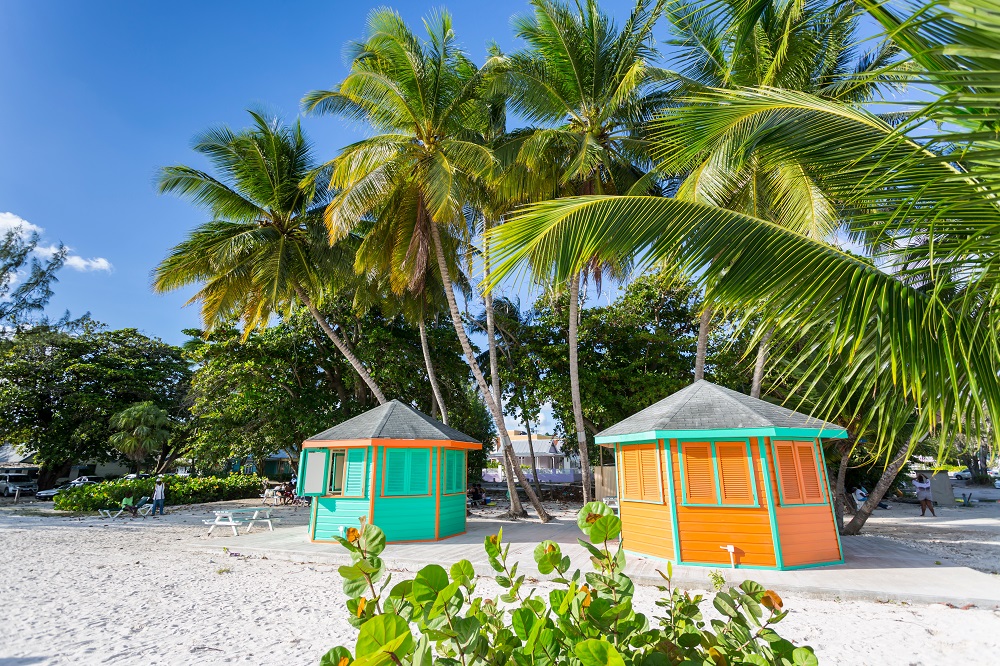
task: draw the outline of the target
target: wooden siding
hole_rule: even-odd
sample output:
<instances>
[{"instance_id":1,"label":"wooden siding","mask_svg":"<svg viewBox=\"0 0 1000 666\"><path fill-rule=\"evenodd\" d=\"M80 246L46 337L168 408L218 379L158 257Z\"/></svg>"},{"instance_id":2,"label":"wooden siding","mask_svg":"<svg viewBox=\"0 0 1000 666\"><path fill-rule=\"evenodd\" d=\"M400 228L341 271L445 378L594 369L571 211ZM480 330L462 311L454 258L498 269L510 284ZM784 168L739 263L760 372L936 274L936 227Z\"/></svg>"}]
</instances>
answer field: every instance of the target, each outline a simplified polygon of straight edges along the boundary
<instances>
[{"instance_id":1,"label":"wooden siding","mask_svg":"<svg viewBox=\"0 0 1000 666\"><path fill-rule=\"evenodd\" d=\"M839 561L841 558L834 520L829 505L821 506L793 506L777 508L777 516L784 566L792 566Z\"/></svg>"},{"instance_id":2,"label":"wooden siding","mask_svg":"<svg viewBox=\"0 0 1000 666\"><path fill-rule=\"evenodd\" d=\"M670 447L674 479L675 503L677 514L681 562L715 564L726 567L730 564L728 552L719 546L731 544L736 547L736 564L759 566L776 566L776 562L768 512L765 502L759 507L729 507L725 506L693 507L682 505L682 486L676 440L671 440ZM759 453L755 438L751 438L751 455L754 482L757 486L758 497L765 498ZM712 497L716 496L713 483Z\"/></svg>"},{"instance_id":3,"label":"wooden siding","mask_svg":"<svg viewBox=\"0 0 1000 666\"><path fill-rule=\"evenodd\" d=\"M636 500L648 498L648 501L630 501L620 492L619 511L622 522L622 539L625 550L667 559L675 559L672 531L670 507L665 504L666 487L662 474L662 467L655 462L661 452L658 445L623 446L619 453L619 469L622 475L628 475L630 481L623 480L619 488L630 486L634 494L628 496Z\"/></svg>"},{"instance_id":4,"label":"wooden siding","mask_svg":"<svg viewBox=\"0 0 1000 666\"><path fill-rule=\"evenodd\" d=\"M314 500L317 504L314 520L315 524L314 539L320 541L333 540L334 536L342 536L341 527L346 534L346 529L350 527L361 528L359 518L368 516L369 504L368 499L360 498L319 497Z\"/></svg>"},{"instance_id":5,"label":"wooden siding","mask_svg":"<svg viewBox=\"0 0 1000 666\"><path fill-rule=\"evenodd\" d=\"M443 538L464 532L466 529L467 499L465 494L458 495L445 495L441 497L440 506L440 525L439 538Z\"/></svg>"},{"instance_id":6,"label":"wooden siding","mask_svg":"<svg viewBox=\"0 0 1000 666\"><path fill-rule=\"evenodd\" d=\"M428 486L429 494L421 496L386 497L379 494L374 498L374 523L385 532L387 542L434 540L437 520L436 512L438 499L434 492L437 486L436 471L439 457L435 449L433 457L428 449L429 480L423 482ZM383 468L380 464L376 471L375 488L383 488Z\"/></svg>"}]
</instances>

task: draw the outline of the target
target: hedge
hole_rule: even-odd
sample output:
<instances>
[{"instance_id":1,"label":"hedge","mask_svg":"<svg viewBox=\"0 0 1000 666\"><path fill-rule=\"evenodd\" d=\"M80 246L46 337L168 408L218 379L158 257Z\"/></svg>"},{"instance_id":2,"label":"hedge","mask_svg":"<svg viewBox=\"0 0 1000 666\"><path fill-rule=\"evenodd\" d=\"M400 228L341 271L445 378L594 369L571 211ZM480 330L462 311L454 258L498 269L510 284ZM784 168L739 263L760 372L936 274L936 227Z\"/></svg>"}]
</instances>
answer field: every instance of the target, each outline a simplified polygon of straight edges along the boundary
<instances>
[{"instance_id":1,"label":"hedge","mask_svg":"<svg viewBox=\"0 0 1000 666\"><path fill-rule=\"evenodd\" d=\"M257 475L231 475L226 477L195 477L165 476L166 492L166 502L167 506L252 498L259 496L265 479ZM154 478L141 479L125 479L85 485L59 492L54 498L54 508L61 510L78 511L91 511L118 506L125 497L133 497L137 500L143 496L153 497Z\"/></svg>"}]
</instances>

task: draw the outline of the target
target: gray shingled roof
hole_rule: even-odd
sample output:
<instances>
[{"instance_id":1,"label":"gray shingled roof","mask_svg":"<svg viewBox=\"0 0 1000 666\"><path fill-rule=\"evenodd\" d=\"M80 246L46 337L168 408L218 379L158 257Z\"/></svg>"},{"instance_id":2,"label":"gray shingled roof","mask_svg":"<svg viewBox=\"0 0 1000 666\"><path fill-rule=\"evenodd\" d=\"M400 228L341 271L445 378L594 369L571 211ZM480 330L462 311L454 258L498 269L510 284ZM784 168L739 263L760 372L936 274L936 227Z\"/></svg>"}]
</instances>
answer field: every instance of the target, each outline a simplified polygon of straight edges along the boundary
<instances>
[{"instance_id":1,"label":"gray shingled roof","mask_svg":"<svg viewBox=\"0 0 1000 666\"><path fill-rule=\"evenodd\" d=\"M842 431L838 426L714 384L704 380L700 380L599 433L597 437L634 434L656 431L739 429L748 428L803 428Z\"/></svg>"},{"instance_id":2,"label":"gray shingled roof","mask_svg":"<svg viewBox=\"0 0 1000 666\"><path fill-rule=\"evenodd\" d=\"M352 418L311 437L306 441L327 441L382 438L416 440L449 440L478 443L478 441L463 433L442 423L398 400L393 400L369 411Z\"/></svg>"}]
</instances>

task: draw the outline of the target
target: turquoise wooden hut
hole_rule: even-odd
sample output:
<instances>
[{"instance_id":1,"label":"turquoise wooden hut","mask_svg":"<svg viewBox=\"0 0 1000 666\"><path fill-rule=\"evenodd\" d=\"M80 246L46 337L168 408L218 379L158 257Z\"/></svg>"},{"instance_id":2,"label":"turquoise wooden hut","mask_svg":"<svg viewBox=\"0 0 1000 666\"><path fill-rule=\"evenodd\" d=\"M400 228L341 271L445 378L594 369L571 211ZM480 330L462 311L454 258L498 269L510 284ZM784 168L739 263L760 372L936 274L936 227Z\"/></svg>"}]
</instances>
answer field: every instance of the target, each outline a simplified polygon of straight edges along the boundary
<instances>
[{"instance_id":1,"label":"turquoise wooden hut","mask_svg":"<svg viewBox=\"0 0 1000 666\"><path fill-rule=\"evenodd\" d=\"M313 498L308 536L313 541L333 541L335 536L344 536L348 527L358 527L361 517L385 531L387 542L433 541L463 533L466 529L467 451L483 448L481 443L398 400L393 400L311 437L304 442L300 460L298 490L300 495Z\"/></svg>"}]
</instances>

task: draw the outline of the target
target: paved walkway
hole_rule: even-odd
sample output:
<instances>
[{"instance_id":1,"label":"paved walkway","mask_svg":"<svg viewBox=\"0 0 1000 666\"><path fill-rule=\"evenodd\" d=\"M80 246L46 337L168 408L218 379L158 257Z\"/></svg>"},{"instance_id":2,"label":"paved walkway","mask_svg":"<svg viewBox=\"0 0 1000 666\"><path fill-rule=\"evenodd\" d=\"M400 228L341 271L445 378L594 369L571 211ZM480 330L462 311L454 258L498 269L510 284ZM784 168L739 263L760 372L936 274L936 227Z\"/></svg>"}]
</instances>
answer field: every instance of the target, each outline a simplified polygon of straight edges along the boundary
<instances>
[{"instance_id":1,"label":"paved walkway","mask_svg":"<svg viewBox=\"0 0 1000 666\"><path fill-rule=\"evenodd\" d=\"M809 597L830 599L948 603L960 606L971 603L981 608L1000 608L1000 577L945 563L936 564L933 557L889 539L863 536L844 538L845 564L793 571L745 570L718 567L732 585L749 578L770 588ZM505 542L510 543L510 561L519 561L521 573L538 575L534 566L533 551L538 542L547 539L557 541L576 566L589 571L588 555L576 541L581 535L574 520L557 519L545 525L535 522L508 522L470 518L467 533L438 542L389 545L381 557L391 570L415 572L430 562L448 565L462 558L470 560L480 575L494 576L483 549L483 540L503 526ZM197 550L215 552L223 545L244 555L251 554L299 562L350 563L345 550L337 543L309 543L304 527L281 527L272 531L217 539L199 544ZM637 584L663 584L656 570L665 568L665 562L630 555L627 571ZM678 584L706 590L708 569L704 567L673 566L673 579Z\"/></svg>"}]
</instances>

